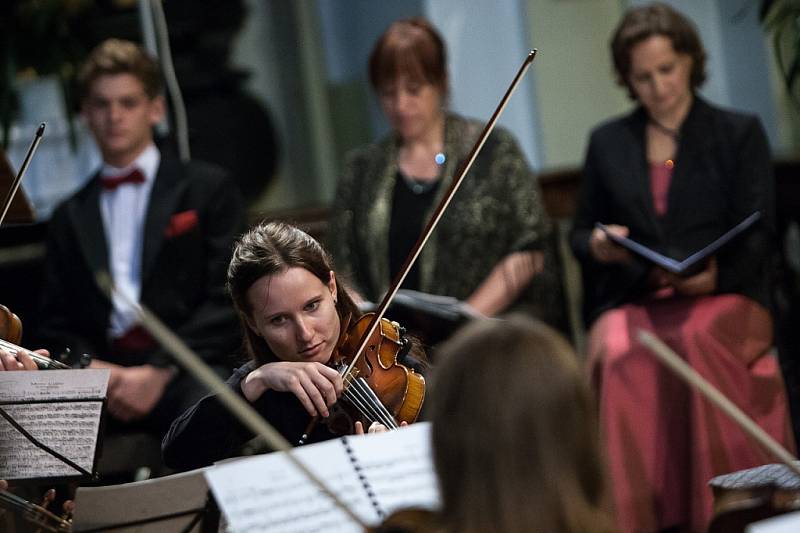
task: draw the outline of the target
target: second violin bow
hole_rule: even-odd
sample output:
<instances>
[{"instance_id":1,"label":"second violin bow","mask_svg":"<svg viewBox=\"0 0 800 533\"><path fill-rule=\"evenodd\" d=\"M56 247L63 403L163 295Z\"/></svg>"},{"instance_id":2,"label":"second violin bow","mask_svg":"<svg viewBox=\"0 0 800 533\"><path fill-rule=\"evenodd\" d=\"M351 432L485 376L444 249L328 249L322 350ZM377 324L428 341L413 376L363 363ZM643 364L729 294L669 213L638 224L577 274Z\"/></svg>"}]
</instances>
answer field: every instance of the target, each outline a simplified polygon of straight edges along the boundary
<instances>
[{"instance_id":1,"label":"second violin bow","mask_svg":"<svg viewBox=\"0 0 800 533\"><path fill-rule=\"evenodd\" d=\"M43 136L46 124L42 121L37 130L21 166L8 191L2 207L2 212L0 215L0 226L1 226L7 214L13 200L18 190L25 173L34 154Z\"/></svg>"}]
</instances>

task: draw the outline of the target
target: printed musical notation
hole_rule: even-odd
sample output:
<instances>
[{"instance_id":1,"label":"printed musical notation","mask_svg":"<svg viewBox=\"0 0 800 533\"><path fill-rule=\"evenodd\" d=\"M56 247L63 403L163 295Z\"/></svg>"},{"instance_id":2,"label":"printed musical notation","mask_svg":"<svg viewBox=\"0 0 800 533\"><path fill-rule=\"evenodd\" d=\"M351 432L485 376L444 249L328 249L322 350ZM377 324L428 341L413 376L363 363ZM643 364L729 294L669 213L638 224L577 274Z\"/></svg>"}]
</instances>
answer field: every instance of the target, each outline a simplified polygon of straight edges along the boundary
<instances>
[{"instance_id":1,"label":"printed musical notation","mask_svg":"<svg viewBox=\"0 0 800 533\"><path fill-rule=\"evenodd\" d=\"M292 452L306 465L367 524L375 524L392 511L407 507L437 508L439 504L438 488L430 454L430 426L425 422L385 433L343 438L299 448ZM287 533L316 531L345 532L361 532L361 528L355 523L293 465L283 452L227 462L206 470L206 478L232 530L239 532L273 531Z\"/></svg>"},{"instance_id":2,"label":"printed musical notation","mask_svg":"<svg viewBox=\"0 0 800 533\"><path fill-rule=\"evenodd\" d=\"M21 427L39 442L68 458L86 471L92 471L95 460L100 423L109 374L109 370L55 370L44 372L0 372L0 407ZM4 417L0 417L0 478L7 479L54 478L78 476L80 472L34 444Z\"/></svg>"}]
</instances>

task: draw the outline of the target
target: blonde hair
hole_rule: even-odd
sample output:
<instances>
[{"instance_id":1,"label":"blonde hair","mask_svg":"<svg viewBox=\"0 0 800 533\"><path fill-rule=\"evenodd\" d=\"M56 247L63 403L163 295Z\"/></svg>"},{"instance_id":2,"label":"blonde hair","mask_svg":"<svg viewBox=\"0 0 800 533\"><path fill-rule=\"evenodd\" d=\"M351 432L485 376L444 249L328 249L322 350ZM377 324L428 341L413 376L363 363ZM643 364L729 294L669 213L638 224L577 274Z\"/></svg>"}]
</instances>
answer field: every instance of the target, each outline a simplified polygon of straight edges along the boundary
<instances>
[{"instance_id":1,"label":"blonde hair","mask_svg":"<svg viewBox=\"0 0 800 533\"><path fill-rule=\"evenodd\" d=\"M162 89L162 82L158 62L140 46L133 42L117 39L107 39L94 48L78 72L78 82L81 98L86 98L91 90L93 84L99 77L107 75L130 74L141 82L148 97L152 99L159 95Z\"/></svg>"}]
</instances>

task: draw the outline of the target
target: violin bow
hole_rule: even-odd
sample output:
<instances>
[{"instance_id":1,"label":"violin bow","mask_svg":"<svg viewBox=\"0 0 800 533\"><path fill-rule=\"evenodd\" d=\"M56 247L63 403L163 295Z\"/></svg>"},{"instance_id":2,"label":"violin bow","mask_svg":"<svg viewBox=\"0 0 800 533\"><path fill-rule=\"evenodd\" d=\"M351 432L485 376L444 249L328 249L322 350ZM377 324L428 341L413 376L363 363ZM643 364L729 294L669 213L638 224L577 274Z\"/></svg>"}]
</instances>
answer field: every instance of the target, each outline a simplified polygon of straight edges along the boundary
<instances>
[{"instance_id":1,"label":"violin bow","mask_svg":"<svg viewBox=\"0 0 800 533\"><path fill-rule=\"evenodd\" d=\"M3 203L2 210L0 217L0 224L1 226L21 183L22 179L37 148L43 136L45 128L45 124L43 121L39 126L30 145L26 155L16 177L14 179Z\"/></svg>"},{"instance_id":2,"label":"violin bow","mask_svg":"<svg viewBox=\"0 0 800 533\"><path fill-rule=\"evenodd\" d=\"M359 343L355 354L352 360L345 370L343 376L349 376L352 372L362 354L369 340L380 323L385 313L434 230L461 184L487 139L495 127L496 123L537 54L538 50L534 49L529 52L497 107L478 138L468 156L462 163L448 190L443 197L437 207L389 288L380 304L377 308L364 334Z\"/></svg>"},{"instance_id":3,"label":"violin bow","mask_svg":"<svg viewBox=\"0 0 800 533\"><path fill-rule=\"evenodd\" d=\"M675 353L672 349L650 332L638 329L638 340L643 344L666 366L689 385L693 387L737 424L742 430L760 444L765 450L783 463L796 474L800 477L800 467L796 458L760 427L738 407Z\"/></svg>"}]
</instances>

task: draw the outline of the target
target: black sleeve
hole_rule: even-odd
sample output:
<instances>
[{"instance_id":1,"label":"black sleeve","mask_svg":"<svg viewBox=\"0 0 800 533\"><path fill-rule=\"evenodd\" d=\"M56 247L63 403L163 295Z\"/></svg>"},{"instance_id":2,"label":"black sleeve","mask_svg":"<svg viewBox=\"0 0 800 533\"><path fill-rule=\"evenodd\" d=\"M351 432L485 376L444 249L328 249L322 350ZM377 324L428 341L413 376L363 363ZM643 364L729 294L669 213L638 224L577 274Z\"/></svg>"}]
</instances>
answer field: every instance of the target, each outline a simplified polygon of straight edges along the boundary
<instances>
[{"instance_id":1,"label":"black sleeve","mask_svg":"<svg viewBox=\"0 0 800 533\"><path fill-rule=\"evenodd\" d=\"M760 271L768 267L768 259L775 233L775 216L774 179L769 149L766 136L760 122L755 118L751 117L742 135L735 141L733 156L735 160L733 180L731 224L737 223L756 211L762 212L762 219L732 244L723 249L719 256L718 293L739 292L748 294L750 287L766 273Z\"/></svg>"},{"instance_id":2,"label":"black sleeve","mask_svg":"<svg viewBox=\"0 0 800 533\"><path fill-rule=\"evenodd\" d=\"M208 395L175 420L162 442L162 453L165 464L170 467L181 470L193 469L211 465L217 461L237 455L244 444L255 436L223 405L215 395ZM308 426L311 419L298 399L291 393L268 390L252 404L255 410L292 445L296 445ZM239 383L257 366L251 361L235 371L226 383L235 393L245 399ZM335 437L321 421L315 427L308 439L308 443L323 441Z\"/></svg>"},{"instance_id":3,"label":"black sleeve","mask_svg":"<svg viewBox=\"0 0 800 533\"><path fill-rule=\"evenodd\" d=\"M83 275L84 263L78 251L79 247L67 214L68 204L63 204L56 209L48 223L48 227L42 286L40 292L39 311L39 329L34 333L36 343L50 350L51 354L55 356L68 348L72 352L73 364L82 353L96 355L102 340L80 332L74 322L77 317L83 324L96 323L103 323L95 307L85 305L86 300L105 301L105 297L100 293L95 283L89 276ZM84 296L84 300L79 300L76 295ZM100 311L107 314L108 308Z\"/></svg>"},{"instance_id":4,"label":"black sleeve","mask_svg":"<svg viewBox=\"0 0 800 533\"><path fill-rule=\"evenodd\" d=\"M252 433L239 422L218 399L215 395L207 395L173 422L162 442L162 453L165 464L171 468L182 470L187 470L208 466L219 460L233 456L245 442L252 438ZM226 383L237 395L244 398L240 385L243 378L253 369L250 363L236 370Z\"/></svg>"},{"instance_id":5,"label":"black sleeve","mask_svg":"<svg viewBox=\"0 0 800 533\"><path fill-rule=\"evenodd\" d=\"M588 323L602 311L619 304L642 287L648 268L644 262L634 258L628 263L603 264L595 260L591 253L589 243L596 222L613 223L612 201L613 191L609 190L603 173L607 171L604 159L603 141L599 139L599 135L596 131L591 137L583 170L577 209L569 236L571 249L582 267L585 318Z\"/></svg>"}]
</instances>

